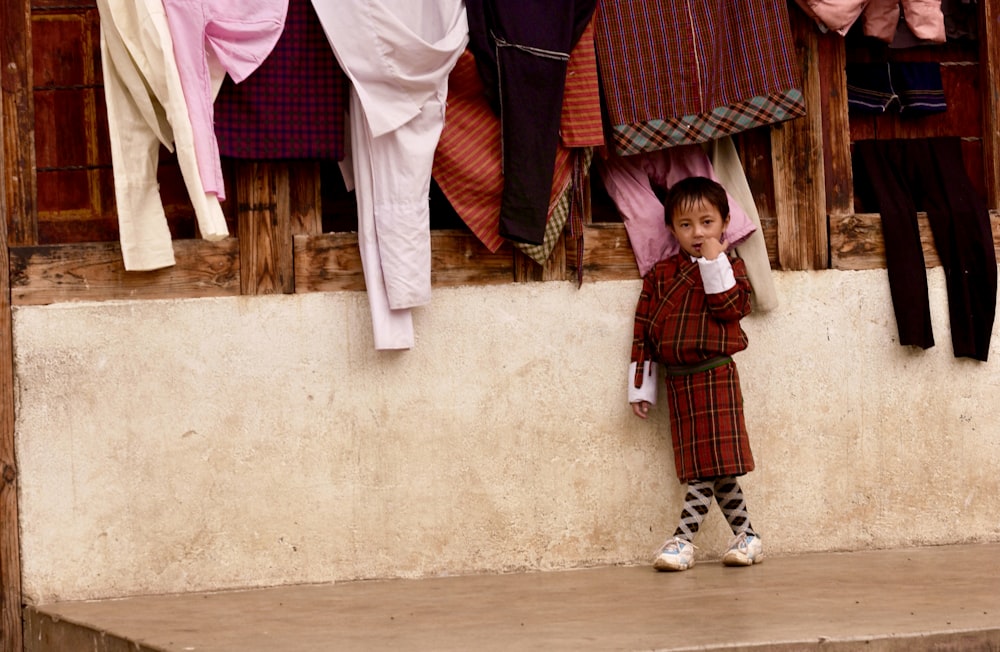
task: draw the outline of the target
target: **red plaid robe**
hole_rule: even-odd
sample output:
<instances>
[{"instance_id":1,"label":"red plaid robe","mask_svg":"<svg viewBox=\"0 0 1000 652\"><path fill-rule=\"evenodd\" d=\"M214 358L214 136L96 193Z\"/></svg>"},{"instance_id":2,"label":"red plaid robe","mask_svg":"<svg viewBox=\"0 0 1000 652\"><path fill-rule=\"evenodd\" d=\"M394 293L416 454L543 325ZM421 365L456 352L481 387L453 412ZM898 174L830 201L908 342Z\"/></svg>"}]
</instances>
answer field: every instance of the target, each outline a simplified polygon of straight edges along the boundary
<instances>
[{"instance_id":1,"label":"red plaid robe","mask_svg":"<svg viewBox=\"0 0 1000 652\"><path fill-rule=\"evenodd\" d=\"M644 361L651 360L667 366L692 365L720 356L731 355L746 348L748 340L738 321L751 311L751 289L743 260L731 258L737 286L720 294L705 294L698 263L682 253L659 262L645 277L636 310L631 360L637 363L636 386L641 386ZM676 469L680 482L726 475L741 475L754 469L754 463L743 415L743 401L735 362L708 370L679 376L666 375L667 394Z\"/></svg>"}]
</instances>

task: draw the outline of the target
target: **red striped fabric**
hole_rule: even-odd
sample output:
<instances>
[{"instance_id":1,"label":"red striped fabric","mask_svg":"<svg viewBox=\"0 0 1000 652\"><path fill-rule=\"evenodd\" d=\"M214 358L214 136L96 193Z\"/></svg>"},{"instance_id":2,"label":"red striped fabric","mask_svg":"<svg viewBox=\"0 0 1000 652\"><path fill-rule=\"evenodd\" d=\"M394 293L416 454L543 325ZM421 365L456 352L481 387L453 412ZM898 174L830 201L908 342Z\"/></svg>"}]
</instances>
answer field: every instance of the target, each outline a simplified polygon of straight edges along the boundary
<instances>
[{"instance_id":1,"label":"red striped fabric","mask_svg":"<svg viewBox=\"0 0 1000 652\"><path fill-rule=\"evenodd\" d=\"M799 69L790 29L787 3L768 0L671 0L653 3L642 0L603 0L595 15L595 37L602 89L606 98L613 144L619 156L684 144L703 142L762 125L802 116L805 112Z\"/></svg>"},{"instance_id":2,"label":"red striped fabric","mask_svg":"<svg viewBox=\"0 0 1000 652\"><path fill-rule=\"evenodd\" d=\"M503 187L500 122L485 100L483 84L477 72L474 56L467 50L459 59L450 76L445 123L435 155L432 175L457 213L479 240L492 252L496 252L505 241L499 234L499 217ZM571 182L573 149L603 144L596 56L594 52L593 27L588 26L572 52L569 61L560 130L562 145L557 152L550 204L550 214Z\"/></svg>"}]
</instances>

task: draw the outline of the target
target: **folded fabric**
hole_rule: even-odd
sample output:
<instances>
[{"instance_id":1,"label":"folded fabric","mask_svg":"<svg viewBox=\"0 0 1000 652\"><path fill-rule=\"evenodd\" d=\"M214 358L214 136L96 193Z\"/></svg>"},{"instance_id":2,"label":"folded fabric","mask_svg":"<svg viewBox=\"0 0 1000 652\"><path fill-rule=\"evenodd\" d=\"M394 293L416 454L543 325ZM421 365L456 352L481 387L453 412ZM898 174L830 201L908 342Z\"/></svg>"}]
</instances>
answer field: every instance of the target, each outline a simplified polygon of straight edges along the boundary
<instances>
[{"instance_id":1,"label":"folded fabric","mask_svg":"<svg viewBox=\"0 0 1000 652\"><path fill-rule=\"evenodd\" d=\"M847 83L847 97L849 109L857 113L882 114L897 107L900 112L910 115L939 113L947 110L947 104L943 88L939 64L935 62L881 62L877 63L852 63L846 65Z\"/></svg>"}]
</instances>

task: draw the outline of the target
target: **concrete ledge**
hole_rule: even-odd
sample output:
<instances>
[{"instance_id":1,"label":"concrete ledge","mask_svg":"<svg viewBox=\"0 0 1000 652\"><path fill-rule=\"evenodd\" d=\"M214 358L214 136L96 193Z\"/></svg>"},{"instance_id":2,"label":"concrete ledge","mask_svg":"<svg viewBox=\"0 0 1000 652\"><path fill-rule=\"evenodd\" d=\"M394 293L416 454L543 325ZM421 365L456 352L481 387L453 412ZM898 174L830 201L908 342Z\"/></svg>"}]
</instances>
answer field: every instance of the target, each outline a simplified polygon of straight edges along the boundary
<instances>
[{"instance_id":1,"label":"concrete ledge","mask_svg":"<svg viewBox=\"0 0 1000 652\"><path fill-rule=\"evenodd\" d=\"M682 574L659 573L646 566L596 568L568 571L292 586L245 591L155 596L32 606L26 609L26 652L88 651L99 652L275 652L342 650L727 650L854 650L885 651L1000 650L1000 543L991 543L843 553L823 553L771 558L752 568L725 568L714 561L704 561Z\"/></svg>"}]
</instances>

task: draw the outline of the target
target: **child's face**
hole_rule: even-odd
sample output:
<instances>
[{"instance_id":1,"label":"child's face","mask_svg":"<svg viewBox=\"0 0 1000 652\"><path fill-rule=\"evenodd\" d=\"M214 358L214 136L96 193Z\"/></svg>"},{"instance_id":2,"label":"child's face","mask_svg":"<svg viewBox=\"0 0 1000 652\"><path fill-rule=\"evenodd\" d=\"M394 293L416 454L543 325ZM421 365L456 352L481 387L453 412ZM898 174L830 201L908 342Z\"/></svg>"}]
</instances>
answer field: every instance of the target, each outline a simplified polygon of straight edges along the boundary
<instances>
[{"instance_id":1,"label":"child's face","mask_svg":"<svg viewBox=\"0 0 1000 652\"><path fill-rule=\"evenodd\" d=\"M680 206L673 215L671 225L671 230L678 241L682 251L693 257L702 257L701 248L706 241L713 238L720 242L729 220L729 216L721 216L718 209L710 202L701 199L693 203Z\"/></svg>"}]
</instances>

